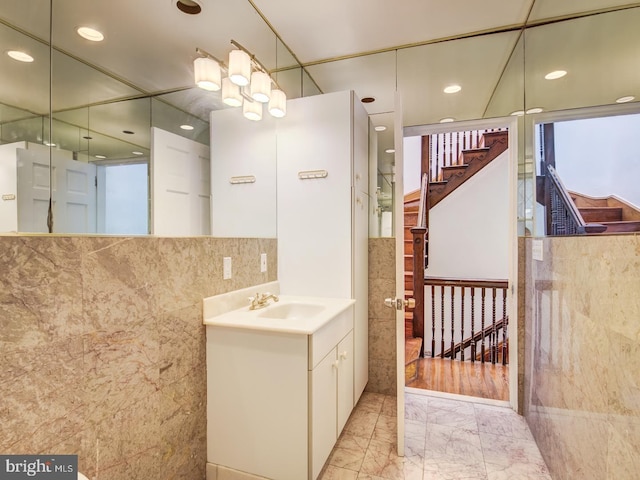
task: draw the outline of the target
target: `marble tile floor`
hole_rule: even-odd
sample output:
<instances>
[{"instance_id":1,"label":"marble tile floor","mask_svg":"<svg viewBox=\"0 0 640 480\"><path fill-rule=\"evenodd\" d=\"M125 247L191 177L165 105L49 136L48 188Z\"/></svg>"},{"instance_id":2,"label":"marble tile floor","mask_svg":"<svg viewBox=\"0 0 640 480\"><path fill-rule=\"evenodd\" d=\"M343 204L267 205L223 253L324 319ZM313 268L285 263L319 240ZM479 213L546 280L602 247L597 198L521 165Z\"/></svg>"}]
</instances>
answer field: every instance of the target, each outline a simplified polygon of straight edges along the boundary
<instances>
[{"instance_id":1,"label":"marble tile floor","mask_svg":"<svg viewBox=\"0 0 640 480\"><path fill-rule=\"evenodd\" d=\"M524 419L508 407L498 406L468 401L411 393L405 393L405 457L398 457L396 449L396 397L365 392L358 403L319 478L327 480L552 480L549 472Z\"/></svg>"}]
</instances>

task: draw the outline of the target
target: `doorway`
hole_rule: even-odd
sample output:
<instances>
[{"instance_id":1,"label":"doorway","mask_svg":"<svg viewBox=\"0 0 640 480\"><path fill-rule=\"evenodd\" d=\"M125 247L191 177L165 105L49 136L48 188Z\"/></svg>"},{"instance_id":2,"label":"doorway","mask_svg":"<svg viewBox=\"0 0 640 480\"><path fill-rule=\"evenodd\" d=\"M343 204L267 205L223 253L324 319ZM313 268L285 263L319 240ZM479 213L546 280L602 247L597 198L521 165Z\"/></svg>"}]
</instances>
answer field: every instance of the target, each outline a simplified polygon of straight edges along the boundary
<instances>
[{"instance_id":1,"label":"doorway","mask_svg":"<svg viewBox=\"0 0 640 480\"><path fill-rule=\"evenodd\" d=\"M420 197L415 191L422 173L427 173L429 180L428 232L424 242L427 252L422 304L417 313L417 323L422 325L419 353L412 367L411 350L417 350L415 345L405 342L405 388L413 393L439 392L445 395L467 395L517 405L517 326L515 321L509 324L509 318L516 319L515 284L517 261L517 150L517 119L497 119L490 121L473 122L406 128L404 135L404 161L405 198ZM438 150L451 158L440 166L433 162ZM505 146L501 152L495 154L494 144L498 135ZM411 338L410 333L416 321L409 317L404 335ZM439 193L448 179L454 188L444 196ZM489 149L494 157L479 167L473 165L489 156ZM412 280L406 276L405 289L409 291ZM409 264L409 252L405 252L405 265ZM410 216L405 212L405 221L410 222ZM483 132L498 132L489 134L483 139ZM414 284L419 289L419 280Z\"/></svg>"}]
</instances>

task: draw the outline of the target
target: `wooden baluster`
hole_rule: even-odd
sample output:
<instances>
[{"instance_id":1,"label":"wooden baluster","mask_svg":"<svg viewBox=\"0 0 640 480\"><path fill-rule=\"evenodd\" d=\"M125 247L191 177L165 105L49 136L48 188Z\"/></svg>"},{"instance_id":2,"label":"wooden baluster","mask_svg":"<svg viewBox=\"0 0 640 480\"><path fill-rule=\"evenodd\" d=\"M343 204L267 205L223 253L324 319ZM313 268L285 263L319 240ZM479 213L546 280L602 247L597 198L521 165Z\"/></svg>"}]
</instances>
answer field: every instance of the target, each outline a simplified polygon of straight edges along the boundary
<instances>
[{"instance_id":1,"label":"wooden baluster","mask_svg":"<svg viewBox=\"0 0 640 480\"><path fill-rule=\"evenodd\" d=\"M442 286L440 287L441 293L441 319L440 317L441 323L441 358L444 358L444 347L445 343L444 338L445 324L444 326L445 309L444 296L445 292L445 288L446 287Z\"/></svg>"},{"instance_id":2,"label":"wooden baluster","mask_svg":"<svg viewBox=\"0 0 640 480\"><path fill-rule=\"evenodd\" d=\"M486 288L482 286L481 293L481 330L482 334L481 335L481 360L483 364L485 361L485 300Z\"/></svg>"},{"instance_id":3,"label":"wooden baluster","mask_svg":"<svg viewBox=\"0 0 640 480\"><path fill-rule=\"evenodd\" d=\"M456 357L455 353L454 330L455 320L454 303L455 293L453 284L450 288L451 304L451 359L454 361Z\"/></svg>"},{"instance_id":4,"label":"wooden baluster","mask_svg":"<svg viewBox=\"0 0 640 480\"><path fill-rule=\"evenodd\" d=\"M492 287L492 325L491 346L490 344L491 352L491 363L495 365L497 358L497 342L496 317L496 299L497 289Z\"/></svg>"},{"instance_id":5,"label":"wooden baluster","mask_svg":"<svg viewBox=\"0 0 640 480\"><path fill-rule=\"evenodd\" d=\"M502 364L506 366L508 362L507 355L507 330L508 326L507 309L507 290L506 288L502 290L503 298L503 310L502 308L503 316L503 335L502 358Z\"/></svg>"},{"instance_id":6,"label":"wooden baluster","mask_svg":"<svg viewBox=\"0 0 640 480\"><path fill-rule=\"evenodd\" d=\"M437 168L437 181L442 181L442 167L445 161L444 135L440 134L438 137L438 145Z\"/></svg>"},{"instance_id":7,"label":"wooden baluster","mask_svg":"<svg viewBox=\"0 0 640 480\"><path fill-rule=\"evenodd\" d=\"M433 359L435 352L435 324L436 320L435 311L435 286L431 285L431 295L432 317L432 331L431 352L431 356Z\"/></svg>"},{"instance_id":8,"label":"wooden baluster","mask_svg":"<svg viewBox=\"0 0 640 480\"><path fill-rule=\"evenodd\" d=\"M463 362L465 361L464 348L464 343L463 343L465 339L464 334L464 320L465 318L464 311L465 289L464 285L461 289L461 346L460 344L461 361Z\"/></svg>"},{"instance_id":9,"label":"wooden baluster","mask_svg":"<svg viewBox=\"0 0 640 480\"><path fill-rule=\"evenodd\" d=\"M476 342L474 338L475 336L475 287L470 287L471 295L471 353L470 351L471 357L471 362L475 362L476 354Z\"/></svg>"}]
</instances>

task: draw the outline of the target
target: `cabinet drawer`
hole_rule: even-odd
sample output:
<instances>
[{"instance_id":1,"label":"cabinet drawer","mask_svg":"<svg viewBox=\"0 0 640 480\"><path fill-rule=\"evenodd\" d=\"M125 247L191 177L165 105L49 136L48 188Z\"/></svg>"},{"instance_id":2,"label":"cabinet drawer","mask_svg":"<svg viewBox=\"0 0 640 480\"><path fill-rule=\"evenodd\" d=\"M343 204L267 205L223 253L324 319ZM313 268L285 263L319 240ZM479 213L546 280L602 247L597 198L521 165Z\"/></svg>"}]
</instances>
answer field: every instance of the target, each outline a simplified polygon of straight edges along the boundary
<instances>
[{"instance_id":1,"label":"cabinet drawer","mask_svg":"<svg viewBox=\"0 0 640 480\"><path fill-rule=\"evenodd\" d=\"M329 351L333 349L348 332L353 329L354 313L354 306L352 305L321 328L309 337L309 370L312 370L326 355Z\"/></svg>"}]
</instances>

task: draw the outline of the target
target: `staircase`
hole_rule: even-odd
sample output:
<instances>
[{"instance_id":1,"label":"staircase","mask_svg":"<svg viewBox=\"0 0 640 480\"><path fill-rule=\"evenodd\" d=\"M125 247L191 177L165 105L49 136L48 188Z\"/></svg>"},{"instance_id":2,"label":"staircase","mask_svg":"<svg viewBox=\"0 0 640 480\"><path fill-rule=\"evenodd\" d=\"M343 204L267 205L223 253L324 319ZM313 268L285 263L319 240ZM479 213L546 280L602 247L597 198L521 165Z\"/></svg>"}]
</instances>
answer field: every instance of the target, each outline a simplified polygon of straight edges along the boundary
<instances>
[{"instance_id":1,"label":"staircase","mask_svg":"<svg viewBox=\"0 0 640 480\"><path fill-rule=\"evenodd\" d=\"M600 198L592 197L574 192L568 192L571 198L578 209L585 223L594 223L602 225L607 228L600 233L613 233L636 232L640 231L640 210L636 207L615 196L604 197Z\"/></svg>"},{"instance_id":2,"label":"staircase","mask_svg":"<svg viewBox=\"0 0 640 480\"><path fill-rule=\"evenodd\" d=\"M461 132L447 135L445 140L434 135L429 138L429 162L430 177L428 189L428 204L430 208L440 202L508 148L508 130L474 132L475 138L468 132ZM410 230L417 222L420 197L420 190L407 194L404 199L404 270L405 298L413 297L413 238ZM417 377L418 361L422 347L423 339L413 337L413 312L408 308L405 312L405 379L407 383ZM473 148L464 148L465 145Z\"/></svg>"}]
</instances>

